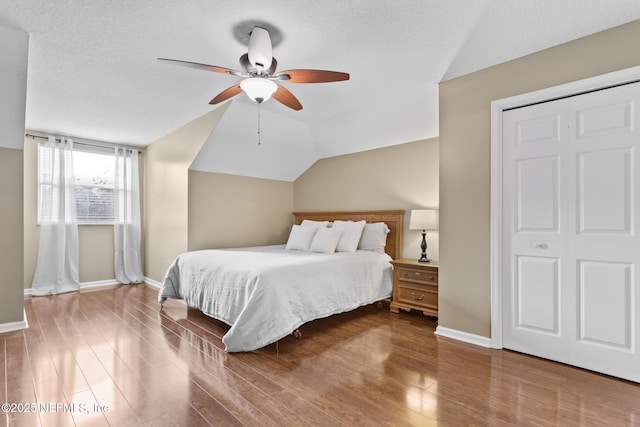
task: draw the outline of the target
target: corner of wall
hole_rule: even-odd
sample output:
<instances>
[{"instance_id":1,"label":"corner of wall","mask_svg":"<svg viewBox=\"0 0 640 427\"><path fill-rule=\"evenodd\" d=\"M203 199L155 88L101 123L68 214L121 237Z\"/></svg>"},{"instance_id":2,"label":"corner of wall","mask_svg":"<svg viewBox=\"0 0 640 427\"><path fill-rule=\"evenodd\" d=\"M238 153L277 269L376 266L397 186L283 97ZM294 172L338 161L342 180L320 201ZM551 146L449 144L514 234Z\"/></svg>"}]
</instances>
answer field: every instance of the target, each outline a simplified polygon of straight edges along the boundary
<instances>
[{"instance_id":1,"label":"corner of wall","mask_svg":"<svg viewBox=\"0 0 640 427\"><path fill-rule=\"evenodd\" d=\"M147 146L145 153L144 174L144 199L143 203L144 219L144 240L145 254L144 265L146 276L159 281L163 276L165 271L176 256L188 249L188 194L189 168L198 153L223 116L228 107L226 104L186 124Z\"/></svg>"},{"instance_id":2,"label":"corner of wall","mask_svg":"<svg viewBox=\"0 0 640 427\"><path fill-rule=\"evenodd\" d=\"M0 205L0 233L3 237L0 241L0 270L2 274L0 281L0 324L14 324L24 321L23 273L24 257L23 155L25 124L27 74L28 60L28 34L23 32L0 26L0 49L3 53L3 59L0 63L0 112L0 129L2 129L2 138L0 142L0 192L3 196L3 201Z\"/></svg>"}]
</instances>

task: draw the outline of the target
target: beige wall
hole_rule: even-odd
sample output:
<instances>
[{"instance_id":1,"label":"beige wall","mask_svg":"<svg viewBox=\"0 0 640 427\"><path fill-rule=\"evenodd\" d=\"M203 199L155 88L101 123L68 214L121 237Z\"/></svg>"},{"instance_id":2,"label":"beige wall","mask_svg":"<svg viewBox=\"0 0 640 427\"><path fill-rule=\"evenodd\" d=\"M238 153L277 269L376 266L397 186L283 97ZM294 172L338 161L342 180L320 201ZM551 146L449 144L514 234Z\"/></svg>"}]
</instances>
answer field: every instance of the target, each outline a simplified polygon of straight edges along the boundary
<instances>
[{"instance_id":1,"label":"beige wall","mask_svg":"<svg viewBox=\"0 0 640 427\"><path fill-rule=\"evenodd\" d=\"M323 159L317 162L295 181L294 190L294 207L296 211L331 210L388 209L405 209L403 240L403 256L418 259L420 252L421 235L419 231L408 230L410 209L419 208L439 208L438 173L439 143L437 137L353 154ZM434 261L438 261L438 232L430 232L428 236L428 254Z\"/></svg>"},{"instance_id":2,"label":"beige wall","mask_svg":"<svg viewBox=\"0 0 640 427\"><path fill-rule=\"evenodd\" d=\"M25 125L26 96L29 34L0 25L0 50L3 56L0 65L0 144L0 242L0 329L14 329L24 326L23 275L24 249L23 236L23 140Z\"/></svg>"},{"instance_id":3,"label":"beige wall","mask_svg":"<svg viewBox=\"0 0 640 427\"><path fill-rule=\"evenodd\" d=\"M292 224L293 198L293 183L289 182L245 177L223 174L194 171L189 171L189 177L188 250L194 250L210 248L235 247L281 244L286 242Z\"/></svg>"},{"instance_id":4,"label":"beige wall","mask_svg":"<svg viewBox=\"0 0 640 427\"><path fill-rule=\"evenodd\" d=\"M0 295L0 324L12 322L18 322L23 320L23 272L22 268L24 255L23 250L23 236L22 232L23 216L23 195L22 191L23 169L23 150L0 148L0 197L2 201L0 205L0 233L2 237L0 241Z\"/></svg>"},{"instance_id":5,"label":"beige wall","mask_svg":"<svg viewBox=\"0 0 640 427\"><path fill-rule=\"evenodd\" d=\"M226 110L228 103L196 119L147 146L145 160L144 212L143 225L145 245L144 271L146 276L156 281L161 281L167 268L176 256L188 250L189 220L188 216L189 174L189 167Z\"/></svg>"},{"instance_id":6,"label":"beige wall","mask_svg":"<svg viewBox=\"0 0 640 427\"><path fill-rule=\"evenodd\" d=\"M640 38L640 20L622 26L446 82L440 84L440 207L441 211L440 232L440 260L439 325L445 327L486 337L490 335L490 102L495 100L634 66L640 65L638 42Z\"/></svg>"}]
</instances>

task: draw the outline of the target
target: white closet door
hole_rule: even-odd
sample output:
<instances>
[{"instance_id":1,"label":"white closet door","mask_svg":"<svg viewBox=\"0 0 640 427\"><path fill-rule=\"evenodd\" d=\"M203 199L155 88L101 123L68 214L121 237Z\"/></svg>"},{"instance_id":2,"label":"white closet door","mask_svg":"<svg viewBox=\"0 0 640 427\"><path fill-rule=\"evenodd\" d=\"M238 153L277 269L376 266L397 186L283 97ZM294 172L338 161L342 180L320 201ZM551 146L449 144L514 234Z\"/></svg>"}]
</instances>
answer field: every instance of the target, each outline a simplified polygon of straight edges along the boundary
<instances>
[{"instance_id":1,"label":"white closet door","mask_svg":"<svg viewBox=\"0 0 640 427\"><path fill-rule=\"evenodd\" d=\"M503 247L504 251L503 326L504 347L640 382L640 359L637 347L640 336L637 313L640 302L640 289L636 271L640 258L637 217L640 213L640 186L636 185L635 167L639 164L640 146L639 120L640 84L632 84L503 112Z\"/></svg>"}]
</instances>

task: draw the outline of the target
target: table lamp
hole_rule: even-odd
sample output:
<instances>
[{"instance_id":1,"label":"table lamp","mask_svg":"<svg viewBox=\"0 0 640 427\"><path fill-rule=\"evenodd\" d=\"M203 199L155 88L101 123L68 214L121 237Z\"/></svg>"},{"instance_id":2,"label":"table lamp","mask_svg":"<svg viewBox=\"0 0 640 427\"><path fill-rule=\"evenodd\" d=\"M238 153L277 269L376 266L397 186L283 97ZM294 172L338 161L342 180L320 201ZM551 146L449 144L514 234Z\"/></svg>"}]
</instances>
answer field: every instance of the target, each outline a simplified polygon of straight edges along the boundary
<instances>
[{"instance_id":1,"label":"table lamp","mask_svg":"<svg viewBox=\"0 0 640 427\"><path fill-rule=\"evenodd\" d=\"M432 209L415 209L411 211L409 228L413 230L422 230L422 238L421 247L422 251L420 259L417 260L420 262L429 262L431 261L427 256L426 230L438 230L438 224L436 210Z\"/></svg>"}]
</instances>

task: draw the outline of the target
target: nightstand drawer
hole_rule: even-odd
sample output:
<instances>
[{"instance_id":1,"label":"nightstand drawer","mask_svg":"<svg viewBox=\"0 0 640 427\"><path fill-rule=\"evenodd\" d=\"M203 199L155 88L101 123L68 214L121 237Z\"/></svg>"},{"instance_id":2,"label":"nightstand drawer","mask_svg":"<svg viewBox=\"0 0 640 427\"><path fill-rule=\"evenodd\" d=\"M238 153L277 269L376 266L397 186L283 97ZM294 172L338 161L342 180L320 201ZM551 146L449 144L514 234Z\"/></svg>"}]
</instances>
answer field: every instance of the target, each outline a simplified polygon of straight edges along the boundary
<instances>
[{"instance_id":1,"label":"nightstand drawer","mask_svg":"<svg viewBox=\"0 0 640 427\"><path fill-rule=\"evenodd\" d=\"M412 286L408 287L401 285L398 288L398 302L427 307L438 307L438 298L437 287L428 285L422 286Z\"/></svg>"},{"instance_id":2,"label":"nightstand drawer","mask_svg":"<svg viewBox=\"0 0 640 427\"><path fill-rule=\"evenodd\" d=\"M405 282L412 282L417 283L432 284L437 285L438 281L438 273L436 272L427 271L416 269L400 267L397 266L398 280Z\"/></svg>"}]
</instances>

